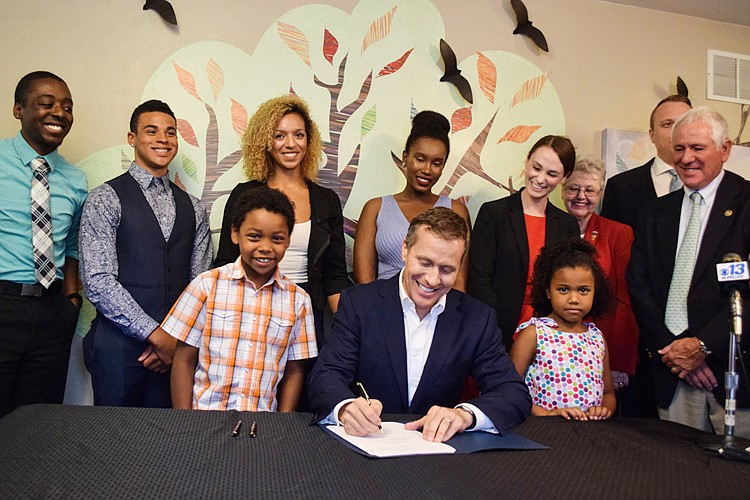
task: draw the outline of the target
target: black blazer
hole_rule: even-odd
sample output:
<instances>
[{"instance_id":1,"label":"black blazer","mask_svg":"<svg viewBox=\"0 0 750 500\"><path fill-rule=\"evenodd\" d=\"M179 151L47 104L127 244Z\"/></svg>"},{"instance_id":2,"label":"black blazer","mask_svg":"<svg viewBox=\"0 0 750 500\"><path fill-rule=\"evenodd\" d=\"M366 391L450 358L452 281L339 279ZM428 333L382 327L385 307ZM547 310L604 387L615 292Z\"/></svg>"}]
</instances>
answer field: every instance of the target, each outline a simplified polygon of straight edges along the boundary
<instances>
[{"instance_id":1,"label":"black blazer","mask_svg":"<svg viewBox=\"0 0 750 500\"><path fill-rule=\"evenodd\" d=\"M308 283L302 287L310 294L315 316L316 334L319 346L324 342L323 319L327 297L336 294L351 285L346 269L342 208L337 194L331 190L308 180L308 185L311 209L311 232L308 247ZM231 192L224 211L217 256L214 262L214 268L235 261L239 255L238 246L231 241L231 213L239 198L248 189L262 185L260 181L250 181L237 185Z\"/></svg>"},{"instance_id":2,"label":"black blazer","mask_svg":"<svg viewBox=\"0 0 750 500\"><path fill-rule=\"evenodd\" d=\"M508 351L513 342L512 338L521 312L527 279L529 264L528 242L520 191L507 197L483 204L479 212L472 232L469 253L469 281L471 295L492 307L495 311L502 334L505 347ZM575 218L548 202L545 213L546 219L545 244L579 235L579 227Z\"/></svg>"},{"instance_id":3,"label":"black blazer","mask_svg":"<svg viewBox=\"0 0 750 500\"><path fill-rule=\"evenodd\" d=\"M656 352L676 339L694 337L700 338L713 353L706 360L718 380L722 380L727 367L729 338L728 333L730 315L728 298L722 295L717 279L715 264L722 262L725 253L734 252L746 258L750 250L750 182L731 172L725 170L725 176L719 186L701 243L688 296L688 330L676 337L664 325L665 310L676 256L683 190L676 191L653 201L642 210L637 227L630 261L626 274L632 305L641 333L641 340L649 351L657 404L662 408L668 408L679 380L662 361ZM738 401L743 408L750 406L744 377L740 377L742 387L737 392ZM724 384L720 382L714 393L719 401L723 401L725 396ZM747 352L748 339L744 334L742 354L746 362L750 362ZM744 300L745 320L749 319L748 300Z\"/></svg>"},{"instance_id":4,"label":"black blazer","mask_svg":"<svg viewBox=\"0 0 750 500\"><path fill-rule=\"evenodd\" d=\"M432 405L452 407L458 403L460 394L469 375L473 376L482 394L469 402L483 411L502 435L530 415L531 399L527 389L502 346L494 314L489 307L456 290L448 291L444 311L438 316L433 339L420 381L409 405L406 350L403 312L399 294L400 274L391 278L353 287L342 293L329 342L322 348L317 362L310 375L308 388L310 404L318 420L325 418L340 401L358 396L349 387L356 381L362 382L371 397L381 401L384 413L426 414Z\"/></svg>"},{"instance_id":5,"label":"black blazer","mask_svg":"<svg viewBox=\"0 0 750 500\"><path fill-rule=\"evenodd\" d=\"M657 198L651 175L651 167L655 159L653 158L645 164L614 176L607 181L602 203L601 216L605 218L626 224L635 229L640 209L649 202Z\"/></svg>"}]
</instances>

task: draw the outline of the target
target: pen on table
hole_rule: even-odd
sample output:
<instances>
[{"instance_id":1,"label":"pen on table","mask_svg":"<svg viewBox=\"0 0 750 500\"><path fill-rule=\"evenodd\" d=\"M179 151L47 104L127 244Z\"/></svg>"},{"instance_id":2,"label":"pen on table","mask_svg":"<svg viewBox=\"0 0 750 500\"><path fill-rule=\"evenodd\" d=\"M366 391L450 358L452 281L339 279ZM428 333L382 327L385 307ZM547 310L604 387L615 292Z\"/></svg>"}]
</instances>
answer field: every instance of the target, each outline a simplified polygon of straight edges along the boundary
<instances>
[{"instance_id":1,"label":"pen on table","mask_svg":"<svg viewBox=\"0 0 750 500\"><path fill-rule=\"evenodd\" d=\"M361 392L363 397L364 397L368 405L371 406L371 402L369 396L362 383L358 381L356 384ZM381 433L383 433L384 432L382 427L379 423L378 427Z\"/></svg>"},{"instance_id":2,"label":"pen on table","mask_svg":"<svg viewBox=\"0 0 750 500\"><path fill-rule=\"evenodd\" d=\"M238 435L242 424L242 420L238 420L238 421L234 427L232 433L231 432L232 437L234 437Z\"/></svg>"},{"instance_id":3,"label":"pen on table","mask_svg":"<svg viewBox=\"0 0 750 500\"><path fill-rule=\"evenodd\" d=\"M257 421L253 421L249 432L249 437L253 438L257 437L257 431L258 427L257 425Z\"/></svg>"}]
</instances>

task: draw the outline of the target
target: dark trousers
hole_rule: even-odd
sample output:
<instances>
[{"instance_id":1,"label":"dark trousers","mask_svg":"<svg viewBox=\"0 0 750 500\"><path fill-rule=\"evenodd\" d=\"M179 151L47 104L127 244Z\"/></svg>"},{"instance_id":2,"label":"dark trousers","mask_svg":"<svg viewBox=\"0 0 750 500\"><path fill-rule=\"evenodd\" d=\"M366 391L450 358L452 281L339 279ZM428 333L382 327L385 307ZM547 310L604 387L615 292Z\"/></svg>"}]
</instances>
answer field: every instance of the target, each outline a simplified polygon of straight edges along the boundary
<instances>
[{"instance_id":1,"label":"dark trousers","mask_svg":"<svg viewBox=\"0 0 750 500\"><path fill-rule=\"evenodd\" d=\"M635 375L630 377L629 385L618 392L618 410L617 415L626 418L658 418L657 406L655 398L650 366L650 359L648 351L641 345L639 345L639 362L637 366Z\"/></svg>"},{"instance_id":2,"label":"dark trousers","mask_svg":"<svg viewBox=\"0 0 750 500\"><path fill-rule=\"evenodd\" d=\"M171 408L171 402L169 372L165 374L156 373L147 369L137 360L147 347L146 343L125 335L116 325L98 316L83 341L83 351L85 364L92 377L94 404L100 406Z\"/></svg>"},{"instance_id":3,"label":"dark trousers","mask_svg":"<svg viewBox=\"0 0 750 500\"><path fill-rule=\"evenodd\" d=\"M0 417L22 405L40 403L63 403L72 337L75 332L79 309L60 293L61 285L57 283L52 285L51 290L40 297L23 297L19 294L0 293Z\"/></svg>"}]
</instances>

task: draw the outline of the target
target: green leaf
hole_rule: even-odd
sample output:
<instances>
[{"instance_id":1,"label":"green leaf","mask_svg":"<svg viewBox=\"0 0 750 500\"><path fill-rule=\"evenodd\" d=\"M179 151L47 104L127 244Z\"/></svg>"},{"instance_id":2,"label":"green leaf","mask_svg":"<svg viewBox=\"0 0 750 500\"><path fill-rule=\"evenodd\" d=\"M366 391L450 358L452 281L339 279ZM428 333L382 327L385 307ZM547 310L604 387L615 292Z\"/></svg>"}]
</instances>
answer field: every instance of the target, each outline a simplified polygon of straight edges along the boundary
<instances>
[{"instance_id":1,"label":"green leaf","mask_svg":"<svg viewBox=\"0 0 750 500\"><path fill-rule=\"evenodd\" d=\"M195 163L192 159L187 156L183 154L182 159L183 169L185 172L193 181L198 182L197 173L197 167Z\"/></svg>"},{"instance_id":2,"label":"green leaf","mask_svg":"<svg viewBox=\"0 0 750 500\"><path fill-rule=\"evenodd\" d=\"M376 122L376 104L365 113L365 114L362 120L361 130L362 138L363 138L373 129Z\"/></svg>"}]
</instances>

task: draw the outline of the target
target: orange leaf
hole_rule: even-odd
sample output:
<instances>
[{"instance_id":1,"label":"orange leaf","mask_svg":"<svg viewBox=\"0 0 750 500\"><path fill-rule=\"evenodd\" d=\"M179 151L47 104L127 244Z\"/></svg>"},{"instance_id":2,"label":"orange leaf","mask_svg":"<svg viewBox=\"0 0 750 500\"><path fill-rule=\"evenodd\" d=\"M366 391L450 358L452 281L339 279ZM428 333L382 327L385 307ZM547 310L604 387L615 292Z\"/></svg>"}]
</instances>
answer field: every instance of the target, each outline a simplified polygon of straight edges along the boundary
<instances>
[{"instance_id":1,"label":"orange leaf","mask_svg":"<svg viewBox=\"0 0 750 500\"><path fill-rule=\"evenodd\" d=\"M537 125L531 126L523 125L519 125L509 130L498 142L498 144L507 141L517 143L521 143L526 142L535 131L542 127Z\"/></svg>"},{"instance_id":2,"label":"orange leaf","mask_svg":"<svg viewBox=\"0 0 750 500\"><path fill-rule=\"evenodd\" d=\"M307 39L303 33L296 27L292 25L277 21L277 28L279 35L288 47L300 56L303 61L307 66L311 67L309 52L309 44Z\"/></svg>"},{"instance_id":3,"label":"orange leaf","mask_svg":"<svg viewBox=\"0 0 750 500\"><path fill-rule=\"evenodd\" d=\"M202 100L198 94L196 89L196 85L195 80L192 74L188 71L180 67L177 63L173 61L173 66L175 70L180 84L185 90L201 102Z\"/></svg>"},{"instance_id":4,"label":"orange leaf","mask_svg":"<svg viewBox=\"0 0 750 500\"><path fill-rule=\"evenodd\" d=\"M496 90L497 76L497 70L495 64L488 58L481 53L477 52L478 57L477 62L477 69L480 87L480 88L490 102L494 104L494 99Z\"/></svg>"},{"instance_id":5,"label":"orange leaf","mask_svg":"<svg viewBox=\"0 0 750 500\"><path fill-rule=\"evenodd\" d=\"M297 97L297 95L295 91L291 82L290 81L289 94L290 96L294 96Z\"/></svg>"},{"instance_id":6,"label":"orange leaf","mask_svg":"<svg viewBox=\"0 0 750 500\"><path fill-rule=\"evenodd\" d=\"M177 119L177 127L180 134L185 141L191 145L195 147L199 147L197 140L196 135L192 127L189 122L183 119Z\"/></svg>"},{"instance_id":7,"label":"orange leaf","mask_svg":"<svg viewBox=\"0 0 750 500\"><path fill-rule=\"evenodd\" d=\"M509 109L521 102L537 98L541 93L547 78L547 73L544 73L537 77L530 79L523 83L513 98Z\"/></svg>"},{"instance_id":8,"label":"orange leaf","mask_svg":"<svg viewBox=\"0 0 750 500\"><path fill-rule=\"evenodd\" d=\"M383 16L375 20L371 25L364 39L361 51L363 53L371 45L383 39L389 35L391 29L392 19L398 6L394 6L390 11Z\"/></svg>"},{"instance_id":9,"label":"orange leaf","mask_svg":"<svg viewBox=\"0 0 750 500\"><path fill-rule=\"evenodd\" d=\"M333 64L333 59L338 49L339 45L337 39L332 35L328 29L324 29L323 55L329 63Z\"/></svg>"},{"instance_id":10,"label":"orange leaf","mask_svg":"<svg viewBox=\"0 0 750 500\"><path fill-rule=\"evenodd\" d=\"M238 136L242 137L247 126L248 122L248 114L246 108L241 104L233 99L230 99L231 103L231 110L232 124L233 128Z\"/></svg>"},{"instance_id":11,"label":"orange leaf","mask_svg":"<svg viewBox=\"0 0 750 500\"><path fill-rule=\"evenodd\" d=\"M211 86L214 99L215 101L217 98L219 93L223 87L224 83L224 75L222 70L220 66L211 58L207 64L207 73L209 82Z\"/></svg>"},{"instance_id":12,"label":"orange leaf","mask_svg":"<svg viewBox=\"0 0 750 500\"><path fill-rule=\"evenodd\" d=\"M452 115L451 120L451 131L454 133L469 127L472 121L472 111L471 107L457 109Z\"/></svg>"},{"instance_id":13,"label":"orange leaf","mask_svg":"<svg viewBox=\"0 0 750 500\"><path fill-rule=\"evenodd\" d=\"M399 59L388 64L381 70L377 76L383 76L394 73L400 69L406 61L413 50L413 48L403 54Z\"/></svg>"}]
</instances>

